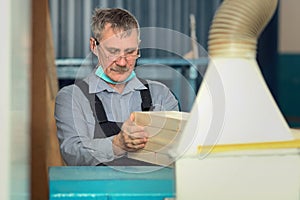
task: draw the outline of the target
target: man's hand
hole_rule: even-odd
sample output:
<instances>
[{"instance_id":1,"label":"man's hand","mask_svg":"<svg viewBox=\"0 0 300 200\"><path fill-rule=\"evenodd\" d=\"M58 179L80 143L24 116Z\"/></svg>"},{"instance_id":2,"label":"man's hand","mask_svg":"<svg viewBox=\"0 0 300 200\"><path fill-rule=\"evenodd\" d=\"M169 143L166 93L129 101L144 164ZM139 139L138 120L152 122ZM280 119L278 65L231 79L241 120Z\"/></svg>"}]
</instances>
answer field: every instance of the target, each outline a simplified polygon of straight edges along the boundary
<instances>
[{"instance_id":1,"label":"man's hand","mask_svg":"<svg viewBox=\"0 0 300 200\"><path fill-rule=\"evenodd\" d=\"M137 126L134 122L134 116L132 113L129 118L122 125L120 133L116 135L113 139L113 146L114 152L117 156L125 152L123 151L133 152L131 151L136 151L140 149L144 148L148 140L148 134L144 131L144 127L140 126Z\"/></svg>"}]
</instances>

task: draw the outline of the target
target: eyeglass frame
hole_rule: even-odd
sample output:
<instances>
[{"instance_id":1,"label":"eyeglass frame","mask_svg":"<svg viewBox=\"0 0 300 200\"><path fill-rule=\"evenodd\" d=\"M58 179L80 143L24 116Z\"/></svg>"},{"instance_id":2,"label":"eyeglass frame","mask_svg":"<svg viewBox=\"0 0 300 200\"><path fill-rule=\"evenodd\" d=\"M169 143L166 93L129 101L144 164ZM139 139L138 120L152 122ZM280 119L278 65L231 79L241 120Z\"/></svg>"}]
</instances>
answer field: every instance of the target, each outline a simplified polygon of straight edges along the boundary
<instances>
[{"instance_id":1,"label":"eyeglass frame","mask_svg":"<svg viewBox=\"0 0 300 200\"><path fill-rule=\"evenodd\" d=\"M141 57L140 51L138 47L136 50L137 50L137 54L133 55L129 54L125 55L111 55L107 56L107 53L106 55L105 51L100 43L96 38L94 38L96 46L99 46L101 48L106 59L111 62L117 62L122 58L123 58L127 61L125 62L130 62L136 60ZM131 60L129 60L128 61L128 57L136 57ZM110 59L111 58L113 59Z\"/></svg>"}]
</instances>

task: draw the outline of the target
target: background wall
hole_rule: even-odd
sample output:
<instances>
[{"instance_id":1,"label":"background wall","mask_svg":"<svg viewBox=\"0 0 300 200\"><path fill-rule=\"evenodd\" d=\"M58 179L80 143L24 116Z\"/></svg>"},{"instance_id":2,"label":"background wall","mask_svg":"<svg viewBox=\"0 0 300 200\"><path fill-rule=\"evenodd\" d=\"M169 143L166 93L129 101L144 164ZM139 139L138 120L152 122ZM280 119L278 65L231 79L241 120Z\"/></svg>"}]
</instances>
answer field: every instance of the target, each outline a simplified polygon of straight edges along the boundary
<instances>
[{"instance_id":1,"label":"background wall","mask_svg":"<svg viewBox=\"0 0 300 200\"><path fill-rule=\"evenodd\" d=\"M280 3L280 18L279 23L280 21L279 30L279 52L282 53L300 54L300 24L298 20L300 19L300 14L299 10L300 6L300 1L298 0L281 0Z\"/></svg>"},{"instance_id":2,"label":"background wall","mask_svg":"<svg viewBox=\"0 0 300 200\"><path fill-rule=\"evenodd\" d=\"M56 56L58 58L83 58L87 56L90 51L88 42L91 35L90 26L90 20L94 8L98 7L102 8L111 7L118 7L128 9L138 20L141 27L159 27L168 28L190 36L190 28L189 15L194 13L197 23L197 34L198 42L205 47L207 46L207 39L209 27L216 8L220 5L221 0L151 0L87 0L65 1L49 0L51 15ZM181 46L181 50L187 53L190 49L190 44L187 46ZM168 41L170 46L175 41L171 38L165 38L167 43ZM143 56L147 57L151 56L151 54L143 54ZM152 54L152 56L157 56L157 54Z\"/></svg>"}]
</instances>

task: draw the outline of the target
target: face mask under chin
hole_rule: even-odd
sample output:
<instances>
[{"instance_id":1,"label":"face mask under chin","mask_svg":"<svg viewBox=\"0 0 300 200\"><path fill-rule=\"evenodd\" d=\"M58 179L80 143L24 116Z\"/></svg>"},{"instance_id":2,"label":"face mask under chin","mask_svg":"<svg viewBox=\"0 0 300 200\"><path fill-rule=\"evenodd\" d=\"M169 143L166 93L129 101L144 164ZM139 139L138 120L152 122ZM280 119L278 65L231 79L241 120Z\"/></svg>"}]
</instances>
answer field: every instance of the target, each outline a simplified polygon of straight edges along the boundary
<instances>
[{"instance_id":1,"label":"face mask under chin","mask_svg":"<svg viewBox=\"0 0 300 200\"><path fill-rule=\"evenodd\" d=\"M103 69L102 66L98 66L96 71L95 74L102 79L107 82L113 84L122 84L127 82L136 76L135 72L133 70L131 73L127 78L126 80L119 82L114 81L109 77L105 74Z\"/></svg>"}]
</instances>

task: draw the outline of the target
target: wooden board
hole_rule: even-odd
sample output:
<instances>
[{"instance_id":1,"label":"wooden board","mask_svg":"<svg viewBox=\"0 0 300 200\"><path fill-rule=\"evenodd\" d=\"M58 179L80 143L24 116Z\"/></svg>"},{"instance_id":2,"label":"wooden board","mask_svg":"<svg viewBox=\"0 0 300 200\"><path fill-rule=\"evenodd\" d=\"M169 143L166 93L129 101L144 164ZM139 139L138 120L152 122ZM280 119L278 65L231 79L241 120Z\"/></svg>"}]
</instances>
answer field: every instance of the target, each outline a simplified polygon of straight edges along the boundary
<instances>
[{"instance_id":1,"label":"wooden board","mask_svg":"<svg viewBox=\"0 0 300 200\"><path fill-rule=\"evenodd\" d=\"M152 112L134 112L134 120L137 125L144 126L146 131L149 135L148 141L146 145L141 151L128 153L128 157L131 158L151 163L166 166L172 165L174 160L169 154L171 149L176 142L182 132L189 117L189 113L176 111L156 111Z\"/></svg>"}]
</instances>

